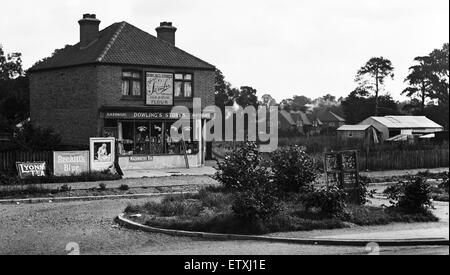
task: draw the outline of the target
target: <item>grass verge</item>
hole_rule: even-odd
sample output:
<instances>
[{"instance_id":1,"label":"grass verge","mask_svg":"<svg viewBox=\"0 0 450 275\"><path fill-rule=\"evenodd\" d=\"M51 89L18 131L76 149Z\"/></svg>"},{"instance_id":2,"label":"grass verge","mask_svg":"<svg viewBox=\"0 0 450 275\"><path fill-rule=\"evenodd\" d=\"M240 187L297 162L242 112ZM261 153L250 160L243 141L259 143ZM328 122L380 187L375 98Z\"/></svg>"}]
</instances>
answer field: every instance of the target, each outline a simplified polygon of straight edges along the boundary
<instances>
[{"instance_id":1,"label":"grass verge","mask_svg":"<svg viewBox=\"0 0 450 275\"><path fill-rule=\"evenodd\" d=\"M244 220L234 215L231 206L235 195L226 192L220 188L207 188L194 195L171 196L164 198L160 204L152 202L142 205L130 205L125 209L126 213L134 219L146 225L159 228L229 234L262 234L278 232L299 231L307 231L319 229L330 229L345 228L354 225L360 226L379 225L384 225L396 222L412 223L417 222L435 222L439 220L430 212L412 214L393 208L383 208L351 205L347 207L346 214L338 218L330 218L322 217L316 213L308 212L295 200L285 202L280 213L264 221L252 221ZM142 214L138 219L132 214Z\"/></svg>"}]
</instances>

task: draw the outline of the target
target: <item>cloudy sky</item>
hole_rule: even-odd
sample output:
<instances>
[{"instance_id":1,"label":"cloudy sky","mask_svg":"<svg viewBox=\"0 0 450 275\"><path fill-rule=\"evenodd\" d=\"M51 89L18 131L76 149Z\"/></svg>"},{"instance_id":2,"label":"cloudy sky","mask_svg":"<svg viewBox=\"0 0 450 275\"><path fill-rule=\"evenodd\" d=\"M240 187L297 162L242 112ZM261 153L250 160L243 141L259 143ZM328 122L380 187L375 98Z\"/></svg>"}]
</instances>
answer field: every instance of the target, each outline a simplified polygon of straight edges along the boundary
<instances>
[{"instance_id":1,"label":"cloudy sky","mask_svg":"<svg viewBox=\"0 0 450 275\"><path fill-rule=\"evenodd\" d=\"M339 96L347 96L355 87L354 78L357 70L372 56L384 56L394 62L396 80L387 82L385 89L398 99L400 92L404 87L403 81L414 57L427 54L449 40L449 0L251 0L129 0L123 1L99 0L1 0L0 42L6 52L18 51L22 53L26 69L39 59L51 54L53 50L78 41L79 33L77 20L85 13L96 13L103 28L115 22L126 21L155 35L155 27L162 21L172 21L177 28L177 46L213 64L222 70L227 80L235 86L251 86L257 89L260 95L270 93L278 100L298 94L314 98L329 93Z\"/></svg>"}]
</instances>

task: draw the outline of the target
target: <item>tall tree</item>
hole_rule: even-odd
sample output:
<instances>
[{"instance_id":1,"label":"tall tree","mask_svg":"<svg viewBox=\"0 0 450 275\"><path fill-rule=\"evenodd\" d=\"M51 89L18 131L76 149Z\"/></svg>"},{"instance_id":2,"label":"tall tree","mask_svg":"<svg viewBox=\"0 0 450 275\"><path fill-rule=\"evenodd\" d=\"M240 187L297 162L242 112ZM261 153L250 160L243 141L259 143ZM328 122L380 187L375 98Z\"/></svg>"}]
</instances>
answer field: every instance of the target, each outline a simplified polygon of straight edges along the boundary
<instances>
[{"instance_id":1,"label":"tall tree","mask_svg":"<svg viewBox=\"0 0 450 275\"><path fill-rule=\"evenodd\" d=\"M417 57L413 60L419 64L410 67L410 72L405 81L410 85L402 93L402 94L412 98L419 95L421 106L421 113L423 116L425 109L426 99L432 97L434 93L433 90L435 83L439 82L439 78L433 73L433 63L431 57L427 56Z\"/></svg>"},{"instance_id":2,"label":"tall tree","mask_svg":"<svg viewBox=\"0 0 450 275\"><path fill-rule=\"evenodd\" d=\"M431 60L432 64L432 68L434 73L438 79L434 85L434 89L435 93L433 96L434 98L439 100L440 103L448 107L449 99L449 43L445 43L441 49L437 49L433 51L430 55Z\"/></svg>"},{"instance_id":3,"label":"tall tree","mask_svg":"<svg viewBox=\"0 0 450 275\"><path fill-rule=\"evenodd\" d=\"M264 94L261 98L260 102L259 103L260 106L270 107L272 106L276 106L277 104L276 100L270 95L268 94Z\"/></svg>"},{"instance_id":4,"label":"tall tree","mask_svg":"<svg viewBox=\"0 0 450 275\"><path fill-rule=\"evenodd\" d=\"M375 94L375 116L378 116L379 112L379 100L380 86L384 84L384 81L387 76L390 76L393 80L394 74L393 75L394 68L391 61L382 57L373 57L359 70L356 77L356 81L360 83L361 88L374 90ZM369 84L364 78L368 76L373 79L374 83ZM376 85L374 88L372 84Z\"/></svg>"},{"instance_id":5,"label":"tall tree","mask_svg":"<svg viewBox=\"0 0 450 275\"><path fill-rule=\"evenodd\" d=\"M10 53L6 55L5 54L2 46L0 43L0 80L8 80L16 78L23 75L22 62L21 57L21 53Z\"/></svg>"},{"instance_id":6,"label":"tall tree","mask_svg":"<svg viewBox=\"0 0 450 275\"><path fill-rule=\"evenodd\" d=\"M25 119L28 115L29 109L29 90L28 77L24 76L22 66L21 53L15 53L5 54L0 44L0 125L1 128L11 128L17 121Z\"/></svg>"}]
</instances>

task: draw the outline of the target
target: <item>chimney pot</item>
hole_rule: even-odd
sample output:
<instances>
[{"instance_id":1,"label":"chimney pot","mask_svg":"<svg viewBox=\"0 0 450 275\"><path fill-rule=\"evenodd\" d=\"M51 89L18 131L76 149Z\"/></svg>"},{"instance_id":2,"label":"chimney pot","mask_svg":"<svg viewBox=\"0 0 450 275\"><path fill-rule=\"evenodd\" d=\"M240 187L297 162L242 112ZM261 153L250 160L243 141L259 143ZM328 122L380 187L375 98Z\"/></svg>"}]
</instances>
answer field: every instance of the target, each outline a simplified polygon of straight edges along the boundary
<instances>
[{"instance_id":1,"label":"chimney pot","mask_svg":"<svg viewBox=\"0 0 450 275\"><path fill-rule=\"evenodd\" d=\"M83 19L82 19L78 21L80 26L80 45L81 47L85 47L89 45L89 44L97 39L99 35L99 25L101 21L97 19L95 14L83 14Z\"/></svg>"}]
</instances>

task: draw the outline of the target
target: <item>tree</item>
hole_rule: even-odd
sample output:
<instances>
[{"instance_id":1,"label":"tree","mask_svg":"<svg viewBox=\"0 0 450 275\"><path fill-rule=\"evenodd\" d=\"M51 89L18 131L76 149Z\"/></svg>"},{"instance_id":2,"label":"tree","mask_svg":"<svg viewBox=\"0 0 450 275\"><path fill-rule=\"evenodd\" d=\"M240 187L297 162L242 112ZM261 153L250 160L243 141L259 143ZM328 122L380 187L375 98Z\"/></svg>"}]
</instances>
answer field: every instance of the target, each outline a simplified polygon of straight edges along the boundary
<instances>
[{"instance_id":1,"label":"tree","mask_svg":"<svg viewBox=\"0 0 450 275\"><path fill-rule=\"evenodd\" d=\"M425 109L426 99L432 97L434 93L433 88L435 87L435 83L439 83L439 79L433 72L433 63L431 57L427 56L417 57L413 60L420 64L410 67L410 73L405 80L410 85L402 93L402 94L412 98L418 95L420 97L421 107L421 113L423 116Z\"/></svg>"},{"instance_id":2,"label":"tree","mask_svg":"<svg viewBox=\"0 0 450 275\"><path fill-rule=\"evenodd\" d=\"M5 55L3 49L0 44L0 120L3 128L11 128L16 123L21 120L23 120L28 116L29 110L29 81L27 76L25 76L22 67L21 53L13 53Z\"/></svg>"},{"instance_id":3,"label":"tree","mask_svg":"<svg viewBox=\"0 0 450 275\"><path fill-rule=\"evenodd\" d=\"M366 89L374 90L375 94L375 116L378 116L379 110L379 99L380 85L383 85L386 77L389 76L393 79L394 77L393 71L394 69L391 61L382 57L373 57L359 70L357 74L356 81L360 83L360 87ZM370 84L363 78L366 76L368 76L374 79L374 83ZM375 83L375 87L371 86Z\"/></svg>"},{"instance_id":4,"label":"tree","mask_svg":"<svg viewBox=\"0 0 450 275\"><path fill-rule=\"evenodd\" d=\"M276 100L270 95L268 94L264 94L261 98L261 99L259 103L260 106L264 106L268 108L272 106L276 106L277 104Z\"/></svg>"},{"instance_id":5,"label":"tree","mask_svg":"<svg viewBox=\"0 0 450 275\"><path fill-rule=\"evenodd\" d=\"M375 96L370 96L370 92L366 90L361 88L357 88L356 90L352 91L346 99L342 101L342 106L345 119L348 124L355 124L359 123L369 117L373 115L372 111L376 101ZM379 110L378 114L382 116L391 115L397 115L399 114L397 101L396 103L390 95L383 95L378 97Z\"/></svg>"},{"instance_id":6,"label":"tree","mask_svg":"<svg viewBox=\"0 0 450 275\"><path fill-rule=\"evenodd\" d=\"M19 76L23 75L22 62L21 57L21 53L12 53L5 55L2 45L0 43L0 80L8 80L16 78Z\"/></svg>"},{"instance_id":7,"label":"tree","mask_svg":"<svg viewBox=\"0 0 450 275\"><path fill-rule=\"evenodd\" d=\"M245 108L249 106L252 106L256 108L258 107L258 97L256 96L257 90L251 87L247 86L242 86L239 91L235 98L236 103L237 103L243 108Z\"/></svg>"},{"instance_id":8,"label":"tree","mask_svg":"<svg viewBox=\"0 0 450 275\"><path fill-rule=\"evenodd\" d=\"M443 106L447 105L448 110L449 96L449 43L445 43L441 49L435 49L430 55L431 60L432 64L431 64L433 72L437 78L434 84L434 91L433 98L438 100Z\"/></svg>"},{"instance_id":9,"label":"tree","mask_svg":"<svg viewBox=\"0 0 450 275\"><path fill-rule=\"evenodd\" d=\"M306 105L313 103L311 99L305 96L300 96L296 95L291 99L286 99L282 100L281 105L280 103L281 109L288 111L301 111L305 112L309 109Z\"/></svg>"}]
</instances>

